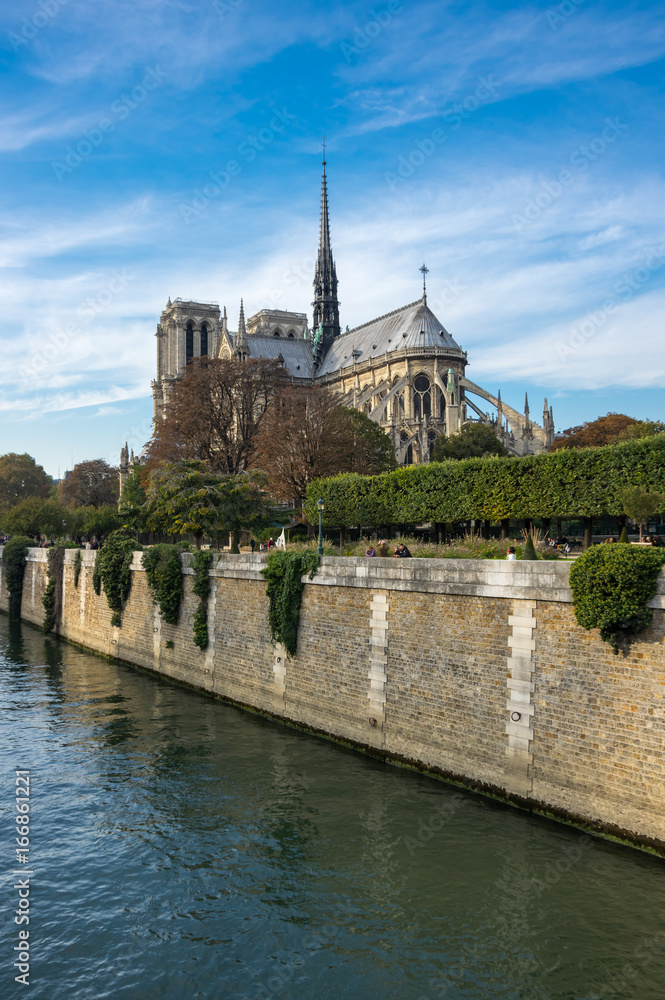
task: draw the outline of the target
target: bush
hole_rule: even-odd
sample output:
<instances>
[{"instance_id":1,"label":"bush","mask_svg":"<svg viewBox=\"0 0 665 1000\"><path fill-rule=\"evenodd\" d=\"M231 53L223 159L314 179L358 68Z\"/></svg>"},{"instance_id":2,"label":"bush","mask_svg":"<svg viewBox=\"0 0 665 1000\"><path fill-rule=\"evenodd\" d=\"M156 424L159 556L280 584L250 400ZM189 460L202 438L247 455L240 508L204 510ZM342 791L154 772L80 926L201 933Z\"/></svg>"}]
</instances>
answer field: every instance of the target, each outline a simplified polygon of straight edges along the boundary
<instances>
[{"instance_id":1,"label":"bush","mask_svg":"<svg viewBox=\"0 0 665 1000\"><path fill-rule=\"evenodd\" d=\"M153 546L144 551L142 557L142 564L145 570L148 583L154 601L158 604L162 618L167 624L176 625L178 621L179 611L183 595L183 577L180 550L174 545L164 543Z\"/></svg>"},{"instance_id":2,"label":"bush","mask_svg":"<svg viewBox=\"0 0 665 1000\"><path fill-rule=\"evenodd\" d=\"M191 565L194 571L193 594L199 598L199 605L195 614L193 624L194 643L202 650L207 648L209 640L207 621L207 603L210 586L209 572L212 564L213 556L209 550L200 550L195 553L192 559Z\"/></svg>"},{"instance_id":3,"label":"bush","mask_svg":"<svg viewBox=\"0 0 665 1000\"><path fill-rule=\"evenodd\" d=\"M134 551L139 551L143 547L130 535L121 529L111 534L97 554L93 576L93 585L95 592L99 595L103 586L109 607L112 611L111 626L121 627L121 617L123 604L128 599L131 588L131 564Z\"/></svg>"},{"instance_id":4,"label":"bush","mask_svg":"<svg viewBox=\"0 0 665 1000\"><path fill-rule=\"evenodd\" d=\"M289 656L296 655L298 628L303 586L301 577L306 574L312 579L319 565L319 557L317 553L310 550L302 552L283 551L271 554L268 561L268 566L261 571L268 582L267 593L269 600L269 623L273 642L278 642L283 644Z\"/></svg>"},{"instance_id":5,"label":"bush","mask_svg":"<svg viewBox=\"0 0 665 1000\"><path fill-rule=\"evenodd\" d=\"M570 580L577 622L585 629L599 627L601 638L610 644L617 654L621 638L643 631L651 621L652 611L646 605L656 592L657 581L661 568L665 562L665 552L655 549L610 545L601 545L590 548L571 567Z\"/></svg>"},{"instance_id":6,"label":"bush","mask_svg":"<svg viewBox=\"0 0 665 1000\"><path fill-rule=\"evenodd\" d=\"M9 594L9 614L10 620L19 620L21 612L22 592L24 575L28 548L34 544L33 540L26 536L16 536L5 545L3 551L3 561L6 577L6 583Z\"/></svg>"},{"instance_id":7,"label":"bush","mask_svg":"<svg viewBox=\"0 0 665 1000\"><path fill-rule=\"evenodd\" d=\"M529 532L521 556L521 560L534 561L538 559L534 546L531 534Z\"/></svg>"}]
</instances>

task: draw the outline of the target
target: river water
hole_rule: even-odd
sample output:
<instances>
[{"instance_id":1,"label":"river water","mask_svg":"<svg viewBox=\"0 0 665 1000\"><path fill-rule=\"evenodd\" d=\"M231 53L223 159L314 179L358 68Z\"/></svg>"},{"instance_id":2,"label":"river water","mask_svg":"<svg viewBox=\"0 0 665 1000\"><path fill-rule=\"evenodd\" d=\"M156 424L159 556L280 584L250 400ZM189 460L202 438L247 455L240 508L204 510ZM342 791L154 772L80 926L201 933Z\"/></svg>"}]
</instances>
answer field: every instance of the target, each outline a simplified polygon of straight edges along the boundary
<instances>
[{"instance_id":1,"label":"river water","mask_svg":"<svg viewBox=\"0 0 665 1000\"><path fill-rule=\"evenodd\" d=\"M6 858L0 996L53 1000L187 1000L197 999L347 1000L562 1000L661 1000L665 994L665 862L435 781L376 761L76 649L25 624L12 627L0 613L0 668L3 854ZM30 770L30 987L14 982L17 894L14 828L15 769Z\"/></svg>"}]
</instances>

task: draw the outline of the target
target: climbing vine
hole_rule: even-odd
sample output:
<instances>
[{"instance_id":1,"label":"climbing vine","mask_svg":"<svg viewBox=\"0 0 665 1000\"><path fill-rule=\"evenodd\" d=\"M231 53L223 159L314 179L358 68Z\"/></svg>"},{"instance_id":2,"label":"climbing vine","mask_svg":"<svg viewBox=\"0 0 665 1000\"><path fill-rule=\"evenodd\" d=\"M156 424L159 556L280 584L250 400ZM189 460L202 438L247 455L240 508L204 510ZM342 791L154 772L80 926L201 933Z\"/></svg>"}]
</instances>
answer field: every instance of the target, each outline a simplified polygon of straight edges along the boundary
<instances>
[{"instance_id":1,"label":"climbing vine","mask_svg":"<svg viewBox=\"0 0 665 1000\"><path fill-rule=\"evenodd\" d=\"M103 586L109 607L112 611L111 625L120 627L123 603L128 599L131 588L131 565L133 552L143 549L141 545L135 540L134 536L126 533L122 528L111 534L98 552L93 575L93 586L96 594L100 594Z\"/></svg>"},{"instance_id":2,"label":"climbing vine","mask_svg":"<svg viewBox=\"0 0 665 1000\"><path fill-rule=\"evenodd\" d=\"M81 569L82 563L82 558L80 549L78 549L75 557L74 564L74 584L75 588L78 588Z\"/></svg>"},{"instance_id":3,"label":"climbing vine","mask_svg":"<svg viewBox=\"0 0 665 1000\"><path fill-rule=\"evenodd\" d=\"M319 563L319 556L313 551L298 552L278 552L270 555L267 567L261 571L267 581L267 595L269 599L268 619L273 641L282 643L290 656L294 656L297 648L298 628L303 586L302 577L307 574L311 580L316 573Z\"/></svg>"},{"instance_id":4,"label":"climbing vine","mask_svg":"<svg viewBox=\"0 0 665 1000\"><path fill-rule=\"evenodd\" d=\"M12 621L20 619L23 582L28 548L34 544L33 540L26 536L16 536L5 545L3 551L3 563L6 575L6 584L9 594L9 616Z\"/></svg>"},{"instance_id":5,"label":"climbing vine","mask_svg":"<svg viewBox=\"0 0 665 1000\"><path fill-rule=\"evenodd\" d=\"M78 548L74 542L64 542L48 550L47 554L48 574L48 581L42 598L45 614L42 626L43 633L47 634L53 630L57 623L61 607L65 552L69 548ZM80 550L76 554L80 556Z\"/></svg>"},{"instance_id":6,"label":"climbing vine","mask_svg":"<svg viewBox=\"0 0 665 1000\"><path fill-rule=\"evenodd\" d=\"M207 648L209 640L207 621L207 604L210 586L209 571L211 567L213 556L209 550L200 550L195 553L191 563L194 573L193 594L199 598L199 604L194 616L193 627L194 643L202 650Z\"/></svg>"},{"instance_id":7,"label":"climbing vine","mask_svg":"<svg viewBox=\"0 0 665 1000\"><path fill-rule=\"evenodd\" d=\"M178 621L179 611L183 595L183 581L181 557L179 548L170 544L157 544L143 551L142 563L145 570L148 584L154 600L159 605L161 617L167 624L176 625Z\"/></svg>"},{"instance_id":8,"label":"climbing vine","mask_svg":"<svg viewBox=\"0 0 665 1000\"><path fill-rule=\"evenodd\" d=\"M593 547L576 560L570 571L570 580L577 622L585 629L599 627L601 638L610 644L616 654L619 649L619 641L624 637L642 632L651 621L652 613L647 603L655 594L659 573L665 562L665 552L659 549L620 545L602 545Z\"/></svg>"}]
</instances>

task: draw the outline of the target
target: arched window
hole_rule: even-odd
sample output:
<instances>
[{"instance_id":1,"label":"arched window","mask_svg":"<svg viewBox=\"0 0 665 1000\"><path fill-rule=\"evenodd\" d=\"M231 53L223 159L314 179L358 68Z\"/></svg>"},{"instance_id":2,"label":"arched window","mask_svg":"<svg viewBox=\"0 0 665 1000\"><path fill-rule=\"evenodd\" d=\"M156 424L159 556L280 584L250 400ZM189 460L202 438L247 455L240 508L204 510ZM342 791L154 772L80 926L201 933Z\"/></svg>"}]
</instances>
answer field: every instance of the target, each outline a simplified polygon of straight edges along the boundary
<instances>
[{"instance_id":1,"label":"arched window","mask_svg":"<svg viewBox=\"0 0 665 1000\"><path fill-rule=\"evenodd\" d=\"M295 339L295 334L294 330L290 330L288 333L288 339Z\"/></svg>"},{"instance_id":2,"label":"arched window","mask_svg":"<svg viewBox=\"0 0 665 1000\"><path fill-rule=\"evenodd\" d=\"M431 431L428 434L428 444L429 456L430 460L431 460L435 442L437 436L435 432Z\"/></svg>"},{"instance_id":3,"label":"arched window","mask_svg":"<svg viewBox=\"0 0 665 1000\"><path fill-rule=\"evenodd\" d=\"M415 377L413 385L414 392L413 397L413 406L414 418L419 419L431 416L431 389L429 377L421 373Z\"/></svg>"},{"instance_id":4,"label":"arched window","mask_svg":"<svg viewBox=\"0 0 665 1000\"><path fill-rule=\"evenodd\" d=\"M208 331L207 324L203 323L201 326L201 350L200 352L202 357L208 355Z\"/></svg>"},{"instance_id":5,"label":"arched window","mask_svg":"<svg viewBox=\"0 0 665 1000\"><path fill-rule=\"evenodd\" d=\"M186 363L190 362L193 356L194 347L193 324L189 321L186 327Z\"/></svg>"},{"instance_id":6,"label":"arched window","mask_svg":"<svg viewBox=\"0 0 665 1000\"><path fill-rule=\"evenodd\" d=\"M408 465L413 464L413 447L411 443L406 450L403 462L404 465ZM403 431L401 432L400 439L402 446L408 438L408 434Z\"/></svg>"},{"instance_id":7,"label":"arched window","mask_svg":"<svg viewBox=\"0 0 665 1000\"><path fill-rule=\"evenodd\" d=\"M273 333L273 337L279 338L281 335L281 334L279 330L275 330Z\"/></svg>"}]
</instances>

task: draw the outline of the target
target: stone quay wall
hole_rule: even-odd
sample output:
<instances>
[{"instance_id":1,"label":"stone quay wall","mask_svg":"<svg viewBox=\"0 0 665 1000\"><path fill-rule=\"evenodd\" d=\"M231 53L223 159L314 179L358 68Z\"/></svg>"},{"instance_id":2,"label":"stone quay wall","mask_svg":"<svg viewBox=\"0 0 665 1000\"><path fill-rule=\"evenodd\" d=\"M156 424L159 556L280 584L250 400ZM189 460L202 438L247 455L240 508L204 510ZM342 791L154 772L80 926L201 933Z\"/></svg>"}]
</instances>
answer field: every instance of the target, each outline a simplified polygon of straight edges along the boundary
<instances>
[{"instance_id":1,"label":"stone quay wall","mask_svg":"<svg viewBox=\"0 0 665 1000\"><path fill-rule=\"evenodd\" d=\"M83 552L79 584L74 586L74 550L66 552L60 635L95 652L144 668L227 700L512 801L665 852L665 575L661 575L651 626L616 656L595 631L581 630L574 617L566 563L463 560L324 558L317 574L304 588L297 656L289 658L269 641L266 584L261 572L266 555L221 555L212 571L208 615L210 645L204 652L193 644L192 621L198 601L191 593L192 573L184 555L185 595L178 626L165 625L150 597L140 553L134 554L132 590L119 629L111 626L106 596L93 593L94 552ZM42 597L46 580L46 550L30 549L24 581L22 617L38 626L43 619ZM0 609L7 610L9 594L0 568Z\"/></svg>"}]
</instances>

